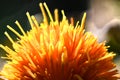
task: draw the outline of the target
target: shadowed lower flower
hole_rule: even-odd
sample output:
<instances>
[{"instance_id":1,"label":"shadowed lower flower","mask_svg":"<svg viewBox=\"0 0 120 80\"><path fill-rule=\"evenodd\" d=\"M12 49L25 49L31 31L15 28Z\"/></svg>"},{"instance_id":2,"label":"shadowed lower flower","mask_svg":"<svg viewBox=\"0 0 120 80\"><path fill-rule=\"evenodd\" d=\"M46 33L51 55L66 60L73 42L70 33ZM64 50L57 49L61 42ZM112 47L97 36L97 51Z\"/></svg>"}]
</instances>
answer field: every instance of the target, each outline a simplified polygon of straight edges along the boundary
<instances>
[{"instance_id":1,"label":"shadowed lower flower","mask_svg":"<svg viewBox=\"0 0 120 80\"><path fill-rule=\"evenodd\" d=\"M68 21L64 13L64 11L61 11L63 16L62 20L60 22L59 19L58 14L58 10L55 10L54 19L50 12L46 4L44 3L45 4L40 3L40 7L44 18L43 23L39 24L36 20L34 16L30 16L28 12L27 11L27 16L31 26L31 30L26 33L25 33L20 24L16 20L16 24L23 34L24 35L21 35L11 27L7 26L10 30L18 36L18 41L13 41L13 40L7 32L5 32L5 34L12 43L13 45L13 50L6 46L2 45L0 45L1 49L2 48L8 53L7 57L10 61L9 60L7 64L5 64L0 74L9 80L118 80L117 73L118 75L117 70L113 69L117 66L113 63L113 59L115 55L113 52L109 53L107 50L107 46L105 46L105 42L99 43L98 43L96 38L89 32L84 32L84 25L86 16L86 12L83 16L83 18L80 26L78 21L74 27L74 22L72 18L70 19L72 20ZM45 12L44 8L44 6L46 10L50 19L50 22L48 22L47 16Z\"/></svg>"}]
</instances>

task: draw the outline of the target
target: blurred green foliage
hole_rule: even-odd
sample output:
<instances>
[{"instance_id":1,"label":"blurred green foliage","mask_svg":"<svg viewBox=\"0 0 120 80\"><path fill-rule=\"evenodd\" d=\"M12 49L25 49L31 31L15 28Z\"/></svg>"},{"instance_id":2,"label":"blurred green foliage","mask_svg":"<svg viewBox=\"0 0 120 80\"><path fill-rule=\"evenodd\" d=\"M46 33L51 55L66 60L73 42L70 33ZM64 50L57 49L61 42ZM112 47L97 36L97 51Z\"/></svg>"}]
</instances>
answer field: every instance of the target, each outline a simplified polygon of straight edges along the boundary
<instances>
[{"instance_id":1,"label":"blurred green foliage","mask_svg":"<svg viewBox=\"0 0 120 80\"><path fill-rule=\"evenodd\" d=\"M114 27L111 27L108 32L108 35L107 35L109 39L108 43L106 44L109 45L110 45L109 51L112 51L118 54L120 54L120 24L118 25L114 25Z\"/></svg>"}]
</instances>

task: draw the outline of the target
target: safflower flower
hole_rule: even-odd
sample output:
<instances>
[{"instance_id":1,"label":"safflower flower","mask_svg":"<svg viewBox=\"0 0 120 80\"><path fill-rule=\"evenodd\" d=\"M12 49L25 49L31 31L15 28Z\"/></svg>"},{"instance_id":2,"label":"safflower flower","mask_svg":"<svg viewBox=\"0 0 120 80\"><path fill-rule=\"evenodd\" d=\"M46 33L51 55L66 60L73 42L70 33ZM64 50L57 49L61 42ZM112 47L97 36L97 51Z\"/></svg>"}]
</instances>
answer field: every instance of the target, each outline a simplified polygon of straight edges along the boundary
<instances>
[{"instance_id":1,"label":"safflower flower","mask_svg":"<svg viewBox=\"0 0 120 80\"><path fill-rule=\"evenodd\" d=\"M18 40L14 41L6 31L5 34L11 42L13 47L13 49L3 45L0 45L1 48L5 50L8 53L6 58L10 60L4 66L0 74L9 80L116 80L120 77L116 76L117 74L117 70L113 69L117 66L113 63L113 59L115 55L113 52L108 52L107 48L109 46L105 46L105 42L99 43L97 42L97 38L96 38L89 32L85 32L84 28L86 16L86 13L84 13L83 18L80 26L78 21L74 27L74 22L72 17L70 21L66 18L66 17L63 10L61 11L63 16L62 20L60 22L59 20L58 11L57 9L55 10L54 19L47 6L46 3L40 3L40 7L43 15L43 22L39 24L36 20L34 16L30 16L28 12L26 13L31 26L31 30L26 33L25 32L18 21L15 22L23 34L24 35L20 35L18 32L8 25L7 27L14 33L18 36ZM45 12L45 8L47 12L50 19L50 22L48 21L47 16Z\"/></svg>"}]
</instances>

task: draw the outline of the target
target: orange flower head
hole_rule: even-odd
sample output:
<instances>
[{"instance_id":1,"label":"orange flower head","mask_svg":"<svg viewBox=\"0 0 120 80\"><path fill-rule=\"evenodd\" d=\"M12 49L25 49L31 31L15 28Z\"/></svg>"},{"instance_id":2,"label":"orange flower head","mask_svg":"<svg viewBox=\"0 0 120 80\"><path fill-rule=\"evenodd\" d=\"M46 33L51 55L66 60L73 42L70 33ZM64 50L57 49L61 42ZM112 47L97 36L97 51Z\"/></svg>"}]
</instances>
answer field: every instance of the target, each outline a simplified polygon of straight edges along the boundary
<instances>
[{"instance_id":1,"label":"orange flower head","mask_svg":"<svg viewBox=\"0 0 120 80\"><path fill-rule=\"evenodd\" d=\"M115 68L116 65L113 63L113 59L115 55L114 53L110 52L108 52L107 48L109 47L105 46L105 42L99 43L98 43L96 38L89 32L85 32L84 29L85 20L86 16L86 13L84 13L80 26L78 21L74 27L74 22L72 18L69 22L65 15L63 10L61 11L63 16L62 20L60 22L59 19L58 14L58 10L55 10L54 19L48 8L46 4L47 3L40 3L40 7L44 18L42 23L38 23L35 18L34 16L30 16L28 12L26 13L31 26L31 30L26 33L25 32L22 28L18 21L15 22L21 31L23 35L21 35L15 30L11 27L7 26L10 30L18 36L18 40L14 41L6 31L5 34L12 43L13 49L3 45L0 45L1 48L5 50L8 53L6 58L10 60L4 66L0 73L3 76L9 80L116 80L119 78L115 75L119 74ZM47 11L50 21L51 22L48 21L46 13Z\"/></svg>"}]
</instances>

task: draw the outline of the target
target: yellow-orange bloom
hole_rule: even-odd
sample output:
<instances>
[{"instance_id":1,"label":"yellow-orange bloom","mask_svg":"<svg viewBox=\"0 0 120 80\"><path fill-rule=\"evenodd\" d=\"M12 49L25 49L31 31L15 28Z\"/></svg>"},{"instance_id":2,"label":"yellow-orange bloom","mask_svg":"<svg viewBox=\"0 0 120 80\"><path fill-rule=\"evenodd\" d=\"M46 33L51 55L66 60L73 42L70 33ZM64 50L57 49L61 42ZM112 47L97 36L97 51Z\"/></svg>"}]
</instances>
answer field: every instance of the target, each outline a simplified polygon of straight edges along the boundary
<instances>
[{"instance_id":1,"label":"yellow-orange bloom","mask_svg":"<svg viewBox=\"0 0 120 80\"><path fill-rule=\"evenodd\" d=\"M11 27L7 26L8 28L18 36L18 41L13 41L13 40L7 32L5 32L5 34L12 43L13 45L13 50L6 46L0 45L1 49L2 48L8 53L7 58L11 60L6 64L5 64L0 74L9 80L116 80L119 78L115 75L119 73L114 69L115 65L112 60L115 55L113 52L109 53L107 50L107 46L105 46L105 42L99 43L98 43L96 38L89 32L84 32L84 27L86 15L86 13L85 13L81 22L81 25L79 25L79 21L74 27L73 19L69 22L66 17L63 10L62 13L63 17L61 21L59 21L58 16L58 10L55 10L54 19L50 12L46 4L44 3L45 4L40 3L40 7L44 18L43 22L39 24L36 20L34 16L30 16L28 12L27 11L27 16L31 26L31 30L26 33L24 31L18 21L15 22L23 34L24 35L21 35ZM50 22L48 22L47 16L45 12L44 8L44 6L46 10L50 19Z\"/></svg>"}]
</instances>

